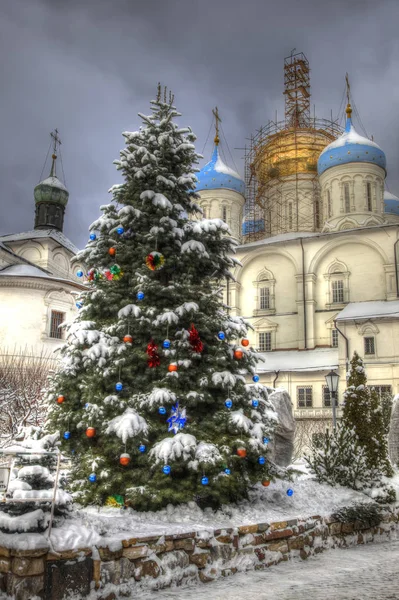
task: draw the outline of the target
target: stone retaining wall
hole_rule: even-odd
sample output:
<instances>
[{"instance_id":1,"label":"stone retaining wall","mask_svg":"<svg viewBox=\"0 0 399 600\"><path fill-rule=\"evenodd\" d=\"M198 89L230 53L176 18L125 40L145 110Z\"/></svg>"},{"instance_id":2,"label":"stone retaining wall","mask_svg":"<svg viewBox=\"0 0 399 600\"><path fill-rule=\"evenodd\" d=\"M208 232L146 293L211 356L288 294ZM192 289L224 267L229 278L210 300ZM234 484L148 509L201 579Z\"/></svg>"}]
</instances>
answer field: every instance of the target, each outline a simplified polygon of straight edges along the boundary
<instances>
[{"instance_id":1,"label":"stone retaining wall","mask_svg":"<svg viewBox=\"0 0 399 600\"><path fill-rule=\"evenodd\" d=\"M222 576L227 576L239 571L254 569L263 569L295 556L303 559L332 547L343 547L396 537L399 526L399 508L385 509L380 525L357 521L339 522L336 518L315 516L305 519L293 519L281 522L252 524L235 528L202 531L171 535L127 538L117 547L86 548L54 554L47 548L35 550L17 550L0 546L0 590L6 592L16 600L29 600L35 595L46 600L64 600L69 590L86 596L93 587L97 589L99 600L114 600L116 596L110 584L118 584L123 595L129 597L143 587L158 589L167 587L173 584L182 585L190 581L210 582Z\"/></svg>"}]
</instances>

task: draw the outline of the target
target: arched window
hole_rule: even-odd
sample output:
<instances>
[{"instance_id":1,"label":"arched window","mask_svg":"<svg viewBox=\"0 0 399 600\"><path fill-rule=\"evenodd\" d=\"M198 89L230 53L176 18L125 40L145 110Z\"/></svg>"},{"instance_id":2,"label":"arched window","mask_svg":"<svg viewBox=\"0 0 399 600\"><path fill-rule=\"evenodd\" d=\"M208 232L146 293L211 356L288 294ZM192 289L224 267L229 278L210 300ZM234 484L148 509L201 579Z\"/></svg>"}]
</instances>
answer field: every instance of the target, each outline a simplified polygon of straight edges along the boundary
<instances>
[{"instance_id":1,"label":"arched window","mask_svg":"<svg viewBox=\"0 0 399 600\"><path fill-rule=\"evenodd\" d=\"M371 184L372 183L368 182L366 184L366 189L367 205L367 209L368 211L372 211L372 189Z\"/></svg>"},{"instance_id":2,"label":"arched window","mask_svg":"<svg viewBox=\"0 0 399 600\"><path fill-rule=\"evenodd\" d=\"M327 190L327 212L328 218L331 218L332 214L331 198L331 194L329 190Z\"/></svg>"},{"instance_id":3,"label":"arched window","mask_svg":"<svg viewBox=\"0 0 399 600\"><path fill-rule=\"evenodd\" d=\"M222 208L222 220L226 222L227 220L227 208L228 207L224 206Z\"/></svg>"},{"instance_id":4,"label":"arched window","mask_svg":"<svg viewBox=\"0 0 399 600\"><path fill-rule=\"evenodd\" d=\"M349 183L344 183L344 204L345 212L348 213L350 212L350 190Z\"/></svg>"}]
</instances>

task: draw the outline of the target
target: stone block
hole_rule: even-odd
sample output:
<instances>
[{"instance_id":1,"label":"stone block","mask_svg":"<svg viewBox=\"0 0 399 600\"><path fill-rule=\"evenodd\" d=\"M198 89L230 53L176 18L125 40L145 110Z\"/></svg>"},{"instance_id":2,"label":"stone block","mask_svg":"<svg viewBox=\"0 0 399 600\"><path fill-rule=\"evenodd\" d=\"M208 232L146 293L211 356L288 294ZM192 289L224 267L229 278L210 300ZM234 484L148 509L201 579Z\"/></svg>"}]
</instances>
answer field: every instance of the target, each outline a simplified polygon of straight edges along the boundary
<instances>
[{"instance_id":1,"label":"stone block","mask_svg":"<svg viewBox=\"0 0 399 600\"><path fill-rule=\"evenodd\" d=\"M120 550L113 551L106 547L102 548L103 547L99 547L98 549L100 557L102 561L108 561L119 560L122 556L123 552L123 548L118 549Z\"/></svg>"},{"instance_id":2,"label":"stone block","mask_svg":"<svg viewBox=\"0 0 399 600\"><path fill-rule=\"evenodd\" d=\"M239 534L242 535L257 533L258 531L258 527L257 523L252 525L240 526L238 529Z\"/></svg>"},{"instance_id":3,"label":"stone block","mask_svg":"<svg viewBox=\"0 0 399 600\"><path fill-rule=\"evenodd\" d=\"M13 573L22 577L25 576L29 576L40 575L44 573L45 563L44 558L27 558L15 557L12 562L12 571Z\"/></svg>"},{"instance_id":4,"label":"stone block","mask_svg":"<svg viewBox=\"0 0 399 600\"><path fill-rule=\"evenodd\" d=\"M0 573L6 573L10 571L11 571L11 560L10 558L2 557L0 559Z\"/></svg>"},{"instance_id":5,"label":"stone block","mask_svg":"<svg viewBox=\"0 0 399 600\"><path fill-rule=\"evenodd\" d=\"M342 523L338 522L333 522L329 524L329 529L330 535L339 535L341 532Z\"/></svg>"},{"instance_id":6,"label":"stone block","mask_svg":"<svg viewBox=\"0 0 399 600\"><path fill-rule=\"evenodd\" d=\"M194 538L196 537L196 533L194 532L190 532L188 533L175 534L167 535L165 536L165 540L178 540L190 538ZM210 534L210 537L212 537L212 534Z\"/></svg>"},{"instance_id":7,"label":"stone block","mask_svg":"<svg viewBox=\"0 0 399 600\"><path fill-rule=\"evenodd\" d=\"M218 540L216 541L222 544L228 544L233 542L233 536L234 535L230 534L225 533L227 534L222 535L224 534L219 535L214 539Z\"/></svg>"},{"instance_id":8,"label":"stone block","mask_svg":"<svg viewBox=\"0 0 399 600\"><path fill-rule=\"evenodd\" d=\"M207 549L211 548L213 544L212 545L211 540L204 540L200 539L195 541L195 546L198 548L203 549Z\"/></svg>"},{"instance_id":9,"label":"stone block","mask_svg":"<svg viewBox=\"0 0 399 600\"><path fill-rule=\"evenodd\" d=\"M46 583L44 597L45 600L50 600L61 599L67 597L67 590L70 595L80 595L84 597L88 595L90 591L90 585L93 578L93 561L90 557L86 557L82 560L76 561L46 561L45 570L45 579Z\"/></svg>"},{"instance_id":10,"label":"stone block","mask_svg":"<svg viewBox=\"0 0 399 600\"><path fill-rule=\"evenodd\" d=\"M258 532L261 533L267 531L269 529L270 525L269 523L259 523L258 526Z\"/></svg>"},{"instance_id":11,"label":"stone block","mask_svg":"<svg viewBox=\"0 0 399 600\"><path fill-rule=\"evenodd\" d=\"M10 573L7 578L7 594L14 600L32 600L34 596L42 595L44 588L44 575L40 575L29 577L21 577L12 573ZM51 596L51 598L55 598L57 596Z\"/></svg>"},{"instance_id":12,"label":"stone block","mask_svg":"<svg viewBox=\"0 0 399 600\"><path fill-rule=\"evenodd\" d=\"M194 538L182 538L184 539L180 539L174 540L174 549L177 550L183 550L187 552L193 552L195 547L195 542Z\"/></svg>"},{"instance_id":13,"label":"stone block","mask_svg":"<svg viewBox=\"0 0 399 600\"><path fill-rule=\"evenodd\" d=\"M277 522L271 523L270 528L271 531L282 530L280 529L285 529L288 527L288 523L287 521L283 521L281 522ZM295 523L296 525L296 522Z\"/></svg>"},{"instance_id":14,"label":"stone block","mask_svg":"<svg viewBox=\"0 0 399 600\"><path fill-rule=\"evenodd\" d=\"M283 541L278 541L280 542L272 543L268 544L266 548L268 550L272 552L276 552L287 553L289 549L288 547L288 543Z\"/></svg>"},{"instance_id":15,"label":"stone block","mask_svg":"<svg viewBox=\"0 0 399 600\"><path fill-rule=\"evenodd\" d=\"M129 538L127 539L122 541L122 544L123 548L127 548L131 546L135 546L137 544L138 540L137 538Z\"/></svg>"},{"instance_id":16,"label":"stone block","mask_svg":"<svg viewBox=\"0 0 399 600\"><path fill-rule=\"evenodd\" d=\"M26 550L22 549L11 549L10 554L15 557L23 557L34 558L43 556L47 554L48 552L48 547L44 548L42 548Z\"/></svg>"},{"instance_id":17,"label":"stone block","mask_svg":"<svg viewBox=\"0 0 399 600\"><path fill-rule=\"evenodd\" d=\"M301 548L300 551L300 558L304 560L306 560L310 554L309 550L304 549L306 548Z\"/></svg>"},{"instance_id":18,"label":"stone block","mask_svg":"<svg viewBox=\"0 0 399 600\"><path fill-rule=\"evenodd\" d=\"M189 565L189 555L182 550L178 550L169 552L159 556L161 563L162 568L167 568L173 570L178 567L185 570Z\"/></svg>"},{"instance_id":19,"label":"stone block","mask_svg":"<svg viewBox=\"0 0 399 600\"><path fill-rule=\"evenodd\" d=\"M300 535L296 537L293 537L290 539L288 541L289 550L298 550L302 549L306 545L305 538L304 536Z\"/></svg>"},{"instance_id":20,"label":"stone block","mask_svg":"<svg viewBox=\"0 0 399 600\"><path fill-rule=\"evenodd\" d=\"M46 556L46 561L67 560L73 560L80 559L84 556L91 556L91 549L87 548L81 548L83 549L65 551L54 553L49 552Z\"/></svg>"},{"instance_id":21,"label":"stone block","mask_svg":"<svg viewBox=\"0 0 399 600\"><path fill-rule=\"evenodd\" d=\"M203 570L199 570L198 574L199 578L202 583L206 583L214 581L217 575L217 570L213 568L205 571Z\"/></svg>"},{"instance_id":22,"label":"stone block","mask_svg":"<svg viewBox=\"0 0 399 600\"><path fill-rule=\"evenodd\" d=\"M158 578L161 572L161 569L157 562L151 559L147 560L141 560L136 562L136 575L139 580L143 577L150 577L154 579Z\"/></svg>"},{"instance_id":23,"label":"stone block","mask_svg":"<svg viewBox=\"0 0 399 600\"><path fill-rule=\"evenodd\" d=\"M171 540L165 540L163 543L149 544L149 549L156 554L167 552L174 550L174 542Z\"/></svg>"},{"instance_id":24,"label":"stone block","mask_svg":"<svg viewBox=\"0 0 399 600\"><path fill-rule=\"evenodd\" d=\"M104 583L111 583L118 586L121 582L121 560L113 560L111 561L101 562L100 568L101 580Z\"/></svg>"},{"instance_id":25,"label":"stone block","mask_svg":"<svg viewBox=\"0 0 399 600\"><path fill-rule=\"evenodd\" d=\"M10 555L10 550L11 549L0 546L0 557L9 557Z\"/></svg>"},{"instance_id":26,"label":"stone block","mask_svg":"<svg viewBox=\"0 0 399 600\"><path fill-rule=\"evenodd\" d=\"M238 553L237 552L231 545L222 545L220 546L215 546L210 549L210 553L212 557L213 560L216 560L221 559L225 561L229 560Z\"/></svg>"},{"instance_id":27,"label":"stone block","mask_svg":"<svg viewBox=\"0 0 399 600\"><path fill-rule=\"evenodd\" d=\"M207 551L204 552L192 554L189 556L189 560L191 564L194 564L200 569L206 568L205 567L208 562L208 559L210 559L211 553Z\"/></svg>"},{"instance_id":28,"label":"stone block","mask_svg":"<svg viewBox=\"0 0 399 600\"><path fill-rule=\"evenodd\" d=\"M282 529L280 530L276 530L269 533L264 534L264 537L265 541L272 541L270 540L285 538L290 537L294 534L292 529Z\"/></svg>"},{"instance_id":29,"label":"stone block","mask_svg":"<svg viewBox=\"0 0 399 600\"><path fill-rule=\"evenodd\" d=\"M144 545L145 546L136 546L125 548L123 550L122 556L129 559L130 560L134 560L145 557L148 555L148 546Z\"/></svg>"},{"instance_id":30,"label":"stone block","mask_svg":"<svg viewBox=\"0 0 399 600\"><path fill-rule=\"evenodd\" d=\"M354 530L354 523L352 522L344 522L346 523L342 523L341 532L344 534L348 534L353 532Z\"/></svg>"}]
</instances>

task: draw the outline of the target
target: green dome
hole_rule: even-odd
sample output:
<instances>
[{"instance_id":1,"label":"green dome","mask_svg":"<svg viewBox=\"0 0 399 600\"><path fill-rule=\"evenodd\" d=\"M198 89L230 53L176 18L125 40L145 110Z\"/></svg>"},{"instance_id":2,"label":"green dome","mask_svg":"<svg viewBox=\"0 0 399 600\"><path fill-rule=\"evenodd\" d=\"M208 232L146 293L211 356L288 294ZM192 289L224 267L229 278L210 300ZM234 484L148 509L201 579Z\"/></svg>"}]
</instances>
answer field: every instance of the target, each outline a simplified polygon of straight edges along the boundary
<instances>
[{"instance_id":1,"label":"green dome","mask_svg":"<svg viewBox=\"0 0 399 600\"><path fill-rule=\"evenodd\" d=\"M41 182L35 187L34 192L35 203L42 203L42 202L58 204L64 207L68 204L69 192L60 180L55 176L50 176Z\"/></svg>"}]
</instances>

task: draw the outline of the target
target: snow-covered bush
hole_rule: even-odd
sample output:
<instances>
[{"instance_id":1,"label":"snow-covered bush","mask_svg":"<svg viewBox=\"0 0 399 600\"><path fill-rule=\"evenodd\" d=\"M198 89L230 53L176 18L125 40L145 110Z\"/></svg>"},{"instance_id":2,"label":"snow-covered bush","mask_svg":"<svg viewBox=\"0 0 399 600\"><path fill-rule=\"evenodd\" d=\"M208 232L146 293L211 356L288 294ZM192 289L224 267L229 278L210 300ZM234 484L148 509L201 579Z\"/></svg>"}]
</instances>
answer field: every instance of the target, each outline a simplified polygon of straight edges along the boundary
<instances>
[{"instance_id":1,"label":"snow-covered bush","mask_svg":"<svg viewBox=\"0 0 399 600\"><path fill-rule=\"evenodd\" d=\"M5 503L0 503L0 530L7 533L22 532L42 532L47 528L50 518L51 507L54 494L54 489L59 439L58 433L44 435L40 427L21 427L14 443L4 449L5 453L14 457ZM55 517L67 514L72 504L72 497L62 489L63 480L59 482L55 497L54 512Z\"/></svg>"}]
</instances>

